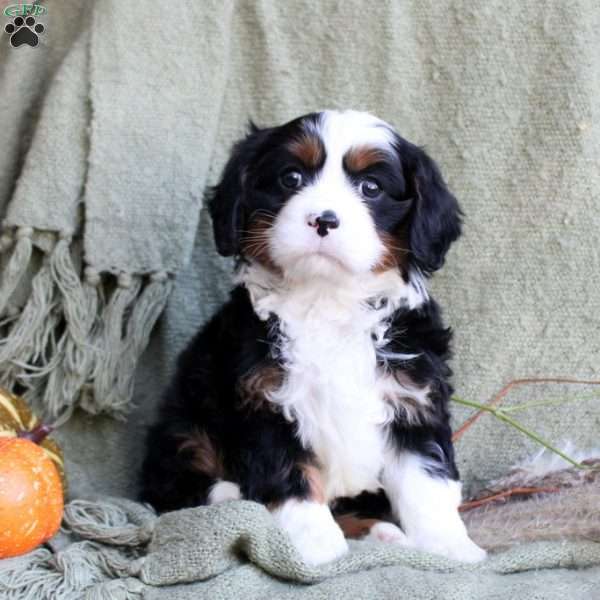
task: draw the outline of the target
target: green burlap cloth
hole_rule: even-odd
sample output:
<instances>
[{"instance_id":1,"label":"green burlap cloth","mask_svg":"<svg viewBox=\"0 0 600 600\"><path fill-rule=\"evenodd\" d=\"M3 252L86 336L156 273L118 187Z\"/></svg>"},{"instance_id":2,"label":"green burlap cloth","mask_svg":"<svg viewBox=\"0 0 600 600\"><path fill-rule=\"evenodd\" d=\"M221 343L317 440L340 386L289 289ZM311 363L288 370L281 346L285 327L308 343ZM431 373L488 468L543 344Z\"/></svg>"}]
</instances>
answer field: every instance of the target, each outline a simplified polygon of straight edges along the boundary
<instances>
[{"instance_id":1,"label":"green burlap cloth","mask_svg":"<svg viewBox=\"0 0 600 600\"><path fill-rule=\"evenodd\" d=\"M216 256L201 199L207 184L215 182L233 140L240 135L249 116L260 124L276 123L322 107L366 109L393 123L408 139L424 146L436 158L466 212L465 234L431 285L456 333L455 384L461 396L482 401L514 377L554 375L597 379L600 351L600 7L596 0L549 2L392 1L208 0L197 2L47 0L39 46L12 48L3 32L0 41L0 334L0 384L24 390L31 403L51 416L73 414L57 434L64 448L72 498L108 495L135 498L143 435L180 348L223 299L230 283L230 264ZM87 587L96 597L207 598L347 597L352 598L600 598L598 546L591 542L528 544L493 557L485 564L471 569L390 547L353 546L356 552L320 572L305 570L261 508L244 503L179 513L157 520L139 506L96 507L95 517L106 525L80 533L85 541L64 538L25 557L0 562L0 597L83 598ZM508 402L576 396L579 400L517 414L523 423L559 445L568 439L581 451L596 446L600 429L599 400L581 387L524 388ZM457 446L459 465L468 491L499 475L536 448L532 441L487 417L476 424ZM68 516L66 522L91 521L90 509ZM143 548L154 531L149 554ZM467 413L455 409L457 423Z\"/></svg>"},{"instance_id":2,"label":"green burlap cloth","mask_svg":"<svg viewBox=\"0 0 600 600\"><path fill-rule=\"evenodd\" d=\"M298 598L362 598L454 599L586 600L600 597L600 544L591 542L533 543L498 554L477 566L466 566L449 560L387 544L352 542L350 554L334 563L319 567L310 567L304 564L284 533L277 527L266 507L251 502L235 501L216 506L182 510L156 518L152 512L130 501L107 499L103 502L74 501L67 509L65 521L72 535L80 540L59 550L61 539L55 540L56 553L41 548L26 557L0 561L0 586L4 586L7 599L63 598L77 600L156 598L163 600Z\"/></svg>"}]
</instances>

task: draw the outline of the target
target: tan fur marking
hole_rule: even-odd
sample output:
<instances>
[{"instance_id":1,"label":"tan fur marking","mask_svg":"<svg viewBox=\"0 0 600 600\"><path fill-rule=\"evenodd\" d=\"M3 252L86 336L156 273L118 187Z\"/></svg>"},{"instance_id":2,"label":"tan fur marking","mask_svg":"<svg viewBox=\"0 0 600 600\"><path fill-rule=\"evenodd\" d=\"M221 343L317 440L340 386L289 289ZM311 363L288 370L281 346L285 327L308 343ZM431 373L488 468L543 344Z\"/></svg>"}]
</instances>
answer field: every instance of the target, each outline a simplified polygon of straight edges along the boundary
<instances>
[{"instance_id":1,"label":"tan fur marking","mask_svg":"<svg viewBox=\"0 0 600 600\"><path fill-rule=\"evenodd\" d=\"M378 231L378 234L385 248L383 255L372 270L376 273L379 273L405 266L407 261L408 250L404 248L403 235L395 236L387 232Z\"/></svg>"},{"instance_id":2,"label":"tan fur marking","mask_svg":"<svg viewBox=\"0 0 600 600\"><path fill-rule=\"evenodd\" d=\"M387 155L385 151L379 148L370 146L355 146L348 151L344 157L344 163L347 169L352 172L360 172L378 163L385 162Z\"/></svg>"},{"instance_id":3,"label":"tan fur marking","mask_svg":"<svg viewBox=\"0 0 600 600\"><path fill-rule=\"evenodd\" d=\"M304 463L299 463L296 467L302 472L303 476L309 487L309 494L308 499L315 502L324 504L326 501L324 489L324 485L320 471L316 465ZM281 506L285 500L283 501L276 501L266 504L269 511L273 511ZM289 476L294 466L290 465L282 473L284 477Z\"/></svg>"},{"instance_id":4,"label":"tan fur marking","mask_svg":"<svg viewBox=\"0 0 600 600\"><path fill-rule=\"evenodd\" d=\"M346 538L357 539L364 537L369 534L372 527L376 524L382 522L381 520L372 518L361 518L353 513L347 513L349 514L334 515L335 520L342 530Z\"/></svg>"},{"instance_id":5,"label":"tan fur marking","mask_svg":"<svg viewBox=\"0 0 600 600\"><path fill-rule=\"evenodd\" d=\"M311 499L319 503L325 503L326 499L325 495L323 478L320 471L316 465L304 464L300 466L300 467L309 486L310 494Z\"/></svg>"},{"instance_id":6,"label":"tan fur marking","mask_svg":"<svg viewBox=\"0 0 600 600\"><path fill-rule=\"evenodd\" d=\"M193 450L193 456L191 461L193 468L214 478L222 480L225 476L225 472L222 457L206 432L198 430L188 435L183 435L179 436L182 441L179 445L178 451Z\"/></svg>"},{"instance_id":7,"label":"tan fur marking","mask_svg":"<svg viewBox=\"0 0 600 600\"><path fill-rule=\"evenodd\" d=\"M283 381L283 373L281 369L274 365L264 365L254 369L241 379L238 387L242 400L242 404L247 407L254 409L258 409L264 406L264 403L268 401L268 393L280 387Z\"/></svg>"},{"instance_id":8,"label":"tan fur marking","mask_svg":"<svg viewBox=\"0 0 600 600\"><path fill-rule=\"evenodd\" d=\"M323 144L318 136L305 132L291 142L288 146L289 151L301 161L307 168L316 168L320 166L323 160L324 154Z\"/></svg>"}]
</instances>

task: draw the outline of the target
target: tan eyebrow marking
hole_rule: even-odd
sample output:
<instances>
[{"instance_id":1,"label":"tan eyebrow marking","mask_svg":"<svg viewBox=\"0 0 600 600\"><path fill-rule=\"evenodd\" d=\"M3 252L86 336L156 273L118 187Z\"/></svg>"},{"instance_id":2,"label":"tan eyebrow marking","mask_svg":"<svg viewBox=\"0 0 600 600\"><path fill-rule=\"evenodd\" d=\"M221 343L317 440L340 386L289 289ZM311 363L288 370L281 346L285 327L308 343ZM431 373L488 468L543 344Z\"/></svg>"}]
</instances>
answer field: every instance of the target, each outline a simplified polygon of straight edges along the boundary
<instances>
[{"instance_id":1,"label":"tan eyebrow marking","mask_svg":"<svg viewBox=\"0 0 600 600\"><path fill-rule=\"evenodd\" d=\"M344 164L350 172L360 172L375 164L383 162L388 159L388 155L384 149L371 146L354 146L344 155Z\"/></svg>"},{"instance_id":2,"label":"tan eyebrow marking","mask_svg":"<svg viewBox=\"0 0 600 600\"><path fill-rule=\"evenodd\" d=\"M324 149L322 141L316 134L312 134L304 131L303 133L291 141L288 147L291 153L295 156L308 168L315 168L320 167L324 159Z\"/></svg>"}]
</instances>

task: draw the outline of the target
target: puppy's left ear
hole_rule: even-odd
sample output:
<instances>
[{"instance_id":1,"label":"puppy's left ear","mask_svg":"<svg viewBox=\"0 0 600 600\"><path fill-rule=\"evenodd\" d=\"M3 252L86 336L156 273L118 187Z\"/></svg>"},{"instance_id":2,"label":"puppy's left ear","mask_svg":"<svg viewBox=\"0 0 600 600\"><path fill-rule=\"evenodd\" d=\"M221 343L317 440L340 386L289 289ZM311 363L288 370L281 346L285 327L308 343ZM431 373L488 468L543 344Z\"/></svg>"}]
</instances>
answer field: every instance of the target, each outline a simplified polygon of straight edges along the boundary
<instances>
[{"instance_id":1,"label":"puppy's left ear","mask_svg":"<svg viewBox=\"0 0 600 600\"><path fill-rule=\"evenodd\" d=\"M209 209L213 223L213 232L218 252L224 256L231 256L239 254L241 233L244 227L244 209L249 191L247 179L248 169L256 155L260 146L266 135L267 130L258 128L250 121L248 135L235 144L218 184L212 188L209 197Z\"/></svg>"},{"instance_id":2,"label":"puppy's left ear","mask_svg":"<svg viewBox=\"0 0 600 600\"><path fill-rule=\"evenodd\" d=\"M412 146L409 152L410 157L405 169L405 175L409 189L414 198L412 219L409 228L409 244L411 252L411 259L424 274L428 275L442 267L449 247L461 234L461 210L456 199L449 190L435 162L420 148Z\"/></svg>"}]
</instances>

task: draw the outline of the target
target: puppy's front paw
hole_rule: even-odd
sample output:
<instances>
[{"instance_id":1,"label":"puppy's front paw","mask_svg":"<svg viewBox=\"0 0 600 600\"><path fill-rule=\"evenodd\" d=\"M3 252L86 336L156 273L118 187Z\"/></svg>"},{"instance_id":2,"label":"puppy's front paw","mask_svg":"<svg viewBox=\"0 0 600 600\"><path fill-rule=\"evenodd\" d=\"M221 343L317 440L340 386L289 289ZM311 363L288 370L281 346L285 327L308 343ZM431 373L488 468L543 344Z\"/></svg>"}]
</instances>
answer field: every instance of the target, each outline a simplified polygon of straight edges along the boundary
<instances>
[{"instance_id":1,"label":"puppy's front paw","mask_svg":"<svg viewBox=\"0 0 600 600\"><path fill-rule=\"evenodd\" d=\"M471 563L476 563L485 560L487 556L487 552L472 541L470 538L466 537L460 544L452 547L450 557L462 562Z\"/></svg>"},{"instance_id":2,"label":"puppy's front paw","mask_svg":"<svg viewBox=\"0 0 600 600\"><path fill-rule=\"evenodd\" d=\"M335 560L347 552L348 546L342 531L334 520L330 511L326 505L306 500L289 500L273 511L273 515L279 526L285 530L304 561L311 565L318 565Z\"/></svg>"},{"instance_id":3,"label":"puppy's front paw","mask_svg":"<svg viewBox=\"0 0 600 600\"><path fill-rule=\"evenodd\" d=\"M443 539L428 537L417 538L412 540L413 546L435 554L439 554L455 560L467 563L475 563L483 561L487 555L486 551L481 548L470 539L466 533L454 537L450 537Z\"/></svg>"},{"instance_id":4,"label":"puppy's front paw","mask_svg":"<svg viewBox=\"0 0 600 600\"><path fill-rule=\"evenodd\" d=\"M335 527L323 529L316 527L307 528L301 532L297 532L292 536L292 541L306 563L312 565L317 565L333 561L345 554L348 550L348 545L340 529L334 523Z\"/></svg>"}]
</instances>

